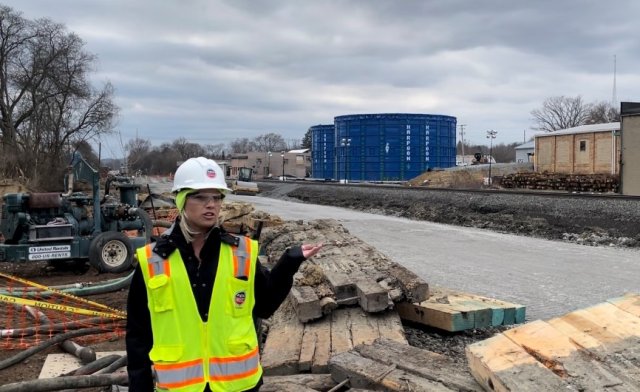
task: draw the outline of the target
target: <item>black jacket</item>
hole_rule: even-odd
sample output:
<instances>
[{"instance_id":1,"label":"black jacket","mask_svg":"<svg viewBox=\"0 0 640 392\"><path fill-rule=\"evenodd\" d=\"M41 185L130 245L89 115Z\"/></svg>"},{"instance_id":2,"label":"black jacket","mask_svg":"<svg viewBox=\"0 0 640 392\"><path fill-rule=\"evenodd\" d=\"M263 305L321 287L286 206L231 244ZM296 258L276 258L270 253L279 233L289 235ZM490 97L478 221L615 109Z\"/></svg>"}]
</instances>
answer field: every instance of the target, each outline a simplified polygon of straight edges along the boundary
<instances>
[{"instance_id":1,"label":"black jacket","mask_svg":"<svg viewBox=\"0 0 640 392\"><path fill-rule=\"evenodd\" d=\"M146 392L154 389L149 353L152 347L153 341L150 316L147 304L147 295L144 280L139 265L134 273L129 291L127 305L126 348L128 359L129 389L133 392ZM174 230L168 235L159 238L153 250L163 258L167 258L175 249L179 250L188 274L200 315L203 321L215 316L208 313L219 256L221 241L232 243L234 237L218 228L214 228L205 242L200 254L202 262L200 267L191 245L187 243L177 223ZM253 312L254 318L269 318L286 298L293 284L293 276L305 259L300 246L287 249L273 268L269 270L258 263L255 279L255 306ZM251 391L257 391L261 383ZM209 391L208 386L204 391Z\"/></svg>"}]
</instances>

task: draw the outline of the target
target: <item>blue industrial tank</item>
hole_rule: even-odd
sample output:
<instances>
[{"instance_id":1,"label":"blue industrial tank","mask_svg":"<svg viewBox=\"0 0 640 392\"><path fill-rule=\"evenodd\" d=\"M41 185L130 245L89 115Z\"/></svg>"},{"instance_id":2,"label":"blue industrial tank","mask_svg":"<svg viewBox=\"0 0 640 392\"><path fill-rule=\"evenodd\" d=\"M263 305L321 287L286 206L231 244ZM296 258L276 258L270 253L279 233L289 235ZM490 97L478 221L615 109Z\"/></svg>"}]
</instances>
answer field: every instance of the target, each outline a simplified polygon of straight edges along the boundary
<instances>
[{"instance_id":1,"label":"blue industrial tank","mask_svg":"<svg viewBox=\"0 0 640 392\"><path fill-rule=\"evenodd\" d=\"M456 118L451 116L423 114L385 113L383 114L366 114L338 116L334 118L335 134L334 144L335 148L335 159L334 178L341 180L378 181L407 181L430 169L454 167L456 162Z\"/></svg>"},{"instance_id":2,"label":"blue industrial tank","mask_svg":"<svg viewBox=\"0 0 640 392\"><path fill-rule=\"evenodd\" d=\"M309 128L311 132L311 156L312 160L311 171L311 177L321 179L330 179L335 178L334 174L335 156L335 137L334 124L329 125L316 125Z\"/></svg>"}]
</instances>

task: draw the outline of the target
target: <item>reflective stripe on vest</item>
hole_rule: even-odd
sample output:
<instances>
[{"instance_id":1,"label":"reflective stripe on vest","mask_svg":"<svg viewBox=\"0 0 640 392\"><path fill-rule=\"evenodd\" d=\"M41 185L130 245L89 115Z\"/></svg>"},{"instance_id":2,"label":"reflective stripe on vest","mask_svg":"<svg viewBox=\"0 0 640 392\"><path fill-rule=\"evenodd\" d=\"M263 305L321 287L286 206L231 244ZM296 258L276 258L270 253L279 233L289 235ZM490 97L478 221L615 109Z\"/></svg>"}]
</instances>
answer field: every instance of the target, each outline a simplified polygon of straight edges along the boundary
<instances>
[{"instance_id":1,"label":"reflective stripe on vest","mask_svg":"<svg viewBox=\"0 0 640 392\"><path fill-rule=\"evenodd\" d=\"M243 378L255 373L259 370L259 352L257 346L253 351L247 354L237 357L215 358L211 358L209 362L209 366L210 380L215 381L228 381Z\"/></svg>"},{"instance_id":2,"label":"reflective stripe on vest","mask_svg":"<svg viewBox=\"0 0 640 392\"><path fill-rule=\"evenodd\" d=\"M168 365L164 364L155 364L154 366L158 383L158 387L170 389L173 388L178 388L190 385L197 384L204 382L204 372L202 364L202 360L194 360L192 361Z\"/></svg>"},{"instance_id":3,"label":"reflective stripe on vest","mask_svg":"<svg viewBox=\"0 0 640 392\"><path fill-rule=\"evenodd\" d=\"M164 274L170 277L170 265L168 260L161 257L152 251L156 243L145 245L145 251L147 258L149 272L149 276L153 277L157 275Z\"/></svg>"},{"instance_id":4,"label":"reflective stripe on vest","mask_svg":"<svg viewBox=\"0 0 640 392\"><path fill-rule=\"evenodd\" d=\"M234 275L237 278L243 277L247 278L249 274L250 262L249 258L251 254L251 239L247 237L243 237L239 239L237 247L233 247Z\"/></svg>"}]
</instances>

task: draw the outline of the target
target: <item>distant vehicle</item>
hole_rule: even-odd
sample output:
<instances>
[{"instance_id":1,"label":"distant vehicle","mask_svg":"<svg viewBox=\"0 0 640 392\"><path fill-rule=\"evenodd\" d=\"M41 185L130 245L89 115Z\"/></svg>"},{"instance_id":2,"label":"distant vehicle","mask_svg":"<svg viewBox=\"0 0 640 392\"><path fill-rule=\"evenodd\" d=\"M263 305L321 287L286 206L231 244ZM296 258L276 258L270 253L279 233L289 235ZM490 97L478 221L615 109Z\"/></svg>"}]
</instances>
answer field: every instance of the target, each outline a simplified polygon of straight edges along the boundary
<instances>
[{"instance_id":1,"label":"distant vehicle","mask_svg":"<svg viewBox=\"0 0 640 392\"><path fill-rule=\"evenodd\" d=\"M279 181L293 181L302 180L301 178L288 174L283 175L285 176L278 176L277 179Z\"/></svg>"},{"instance_id":2,"label":"distant vehicle","mask_svg":"<svg viewBox=\"0 0 640 392\"><path fill-rule=\"evenodd\" d=\"M243 167L239 169L238 176L237 180L231 180L230 186L234 194L247 195L255 195L260 192L257 183L253 182L252 178L253 176L253 171L251 168Z\"/></svg>"}]
</instances>

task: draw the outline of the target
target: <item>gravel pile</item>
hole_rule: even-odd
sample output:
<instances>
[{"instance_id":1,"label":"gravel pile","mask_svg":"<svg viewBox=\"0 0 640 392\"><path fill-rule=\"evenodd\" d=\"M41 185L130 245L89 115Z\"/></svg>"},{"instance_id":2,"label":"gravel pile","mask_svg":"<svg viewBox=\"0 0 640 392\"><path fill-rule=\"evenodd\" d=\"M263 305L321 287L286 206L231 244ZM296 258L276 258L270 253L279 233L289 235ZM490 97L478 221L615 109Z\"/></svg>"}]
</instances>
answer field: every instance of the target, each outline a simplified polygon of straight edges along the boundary
<instances>
[{"instance_id":1,"label":"gravel pile","mask_svg":"<svg viewBox=\"0 0 640 392\"><path fill-rule=\"evenodd\" d=\"M611 198L579 197L558 197L502 193L488 194L449 190L445 191L394 187L366 187L293 183L261 183L262 196L278 198L291 198L310 203L343 207L362 211L441 223L489 229L505 233L517 234L548 239L569 241L585 245L602 246L640 247L640 209L637 201Z\"/></svg>"}]
</instances>

